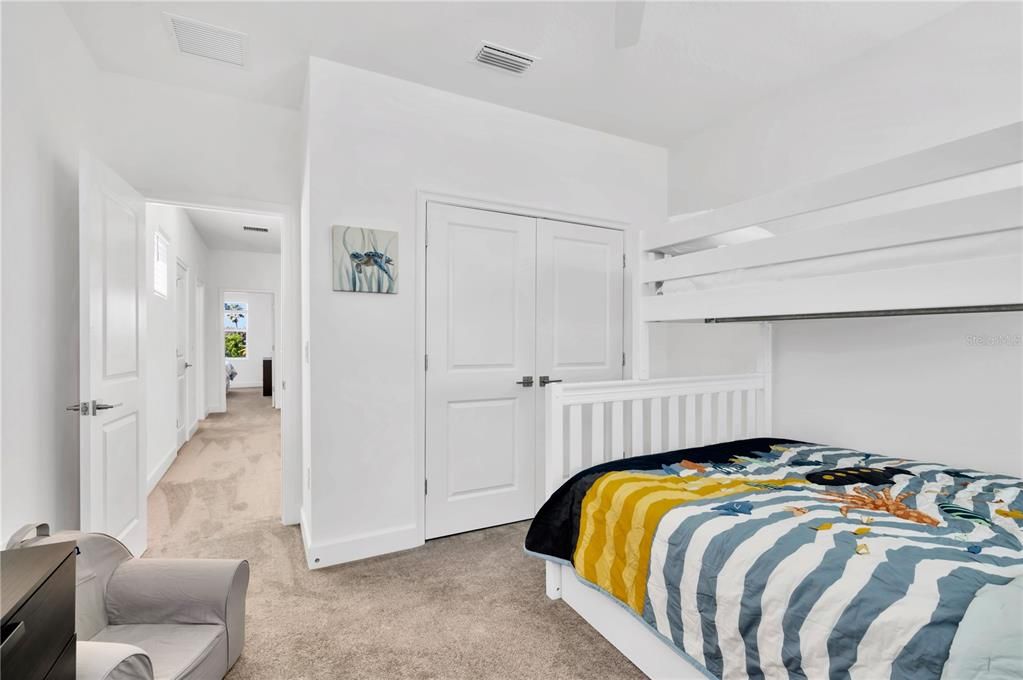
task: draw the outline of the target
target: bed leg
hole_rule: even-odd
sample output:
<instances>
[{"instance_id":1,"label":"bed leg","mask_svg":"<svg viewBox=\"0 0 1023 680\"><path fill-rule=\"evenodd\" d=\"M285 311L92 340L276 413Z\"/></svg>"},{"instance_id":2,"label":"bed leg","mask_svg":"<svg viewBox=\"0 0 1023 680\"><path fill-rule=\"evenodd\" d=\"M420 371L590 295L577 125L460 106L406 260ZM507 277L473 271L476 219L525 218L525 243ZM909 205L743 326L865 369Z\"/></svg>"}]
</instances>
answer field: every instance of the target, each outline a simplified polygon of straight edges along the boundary
<instances>
[{"instance_id":1,"label":"bed leg","mask_svg":"<svg viewBox=\"0 0 1023 680\"><path fill-rule=\"evenodd\" d=\"M562 568L559 564L547 561L545 565L546 573L546 593L549 599L556 600L561 598L562 582Z\"/></svg>"}]
</instances>

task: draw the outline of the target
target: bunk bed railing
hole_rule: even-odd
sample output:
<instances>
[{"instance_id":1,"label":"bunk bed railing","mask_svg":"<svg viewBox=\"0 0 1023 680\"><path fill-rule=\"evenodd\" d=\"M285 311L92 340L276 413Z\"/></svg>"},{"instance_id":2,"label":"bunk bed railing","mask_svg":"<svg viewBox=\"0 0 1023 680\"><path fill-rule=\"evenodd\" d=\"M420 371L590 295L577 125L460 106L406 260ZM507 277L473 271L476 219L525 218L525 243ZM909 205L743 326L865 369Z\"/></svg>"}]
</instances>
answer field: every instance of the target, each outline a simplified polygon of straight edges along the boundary
<instances>
[{"instance_id":1,"label":"bunk bed railing","mask_svg":"<svg viewBox=\"0 0 1023 680\"><path fill-rule=\"evenodd\" d=\"M1017 123L809 184L760 197L645 230L639 240L647 259L641 260L639 313L640 321L690 320L729 317L759 317L877 310L1020 305L1023 296L1023 123ZM829 266L847 255L863 263L833 272ZM734 238L742 229L758 228L755 238ZM919 260L908 256L911 249L926 254Z\"/></svg>"},{"instance_id":2,"label":"bunk bed railing","mask_svg":"<svg viewBox=\"0 0 1023 680\"><path fill-rule=\"evenodd\" d=\"M546 391L546 493L548 497L570 477L587 467L611 460L769 434L768 376L762 373L736 375L547 385Z\"/></svg>"}]
</instances>

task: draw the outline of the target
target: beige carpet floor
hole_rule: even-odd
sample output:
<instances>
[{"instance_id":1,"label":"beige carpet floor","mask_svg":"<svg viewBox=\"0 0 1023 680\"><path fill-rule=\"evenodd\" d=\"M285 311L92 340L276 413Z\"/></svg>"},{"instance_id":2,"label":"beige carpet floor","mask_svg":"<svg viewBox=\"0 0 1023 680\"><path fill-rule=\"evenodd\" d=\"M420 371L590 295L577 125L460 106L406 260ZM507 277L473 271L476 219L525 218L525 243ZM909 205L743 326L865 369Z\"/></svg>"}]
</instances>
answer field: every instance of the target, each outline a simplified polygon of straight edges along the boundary
<instances>
[{"instance_id":1,"label":"beige carpet floor","mask_svg":"<svg viewBox=\"0 0 1023 680\"><path fill-rule=\"evenodd\" d=\"M526 522L431 541L418 549L315 571L306 569L298 528L280 525L280 490L279 413L255 390L231 391L226 414L213 415L202 423L150 497L150 556L246 558L252 573L247 599L246 638L243 655L228 677L232 680L260 679L401 678L551 678L610 679L639 678L643 675L564 603L549 601L544 594L542 563L522 553Z\"/></svg>"}]
</instances>

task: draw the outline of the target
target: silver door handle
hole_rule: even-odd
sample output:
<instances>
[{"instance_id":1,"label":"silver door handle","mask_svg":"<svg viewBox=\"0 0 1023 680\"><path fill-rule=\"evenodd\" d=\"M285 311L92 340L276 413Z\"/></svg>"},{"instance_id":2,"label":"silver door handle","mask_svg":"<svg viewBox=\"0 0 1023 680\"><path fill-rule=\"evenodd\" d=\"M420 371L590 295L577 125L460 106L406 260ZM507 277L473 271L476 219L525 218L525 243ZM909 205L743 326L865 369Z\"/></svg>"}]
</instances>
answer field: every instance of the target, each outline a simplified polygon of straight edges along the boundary
<instances>
[{"instance_id":1,"label":"silver door handle","mask_svg":"<svg viewBox=\"0 0 1023 680\"><path fill-rule=\"evenodd\" d=\"M71 411L83 413L87 416L90 410L90 406L88 402L82 402L66 407L66 411Z\"/></svg>"},{"instance_id":2,"label":"silver door handle","mask_svg":"<svg viewBox=\"0 0 1023 680\"><path fill-rule=\"evenodd\" d=\"M192 367L194 365L192 364L187 362L184 364L184 368L187 369Z\"/></svg>"},{"instance_id":3,"label":"silver door handle","mask_svg":"<svg viewBox=\"0 0 1023 680\"><path fill-rule=\"evenodd\" d=\"M547 376L539 376L539 386L543 387L550 383L561 383L563 379L552 379Z\"/></svg>"},{"instance_id":4,"label":"silver door handle","mask_svg":"<svg viewBox=\"0 0 1023 680\"><path fill-rule=\"evenodd\" d=\"M98 411L112 409L118 407L123 406L123 403L110 404L100 403L94 401L92 405L92 409L94 413Z\"/></svg>"},{"instance_id":5,"label":"silver door handle","mask_svg":"<svg viewBox=\"0 0 1023 680\"><path fill-rule=\"evenodd\" d=\"M516 383L524 387L533 387L533 376L523 376L522 381L516 381Z\"/></svg>"}]
</instances>

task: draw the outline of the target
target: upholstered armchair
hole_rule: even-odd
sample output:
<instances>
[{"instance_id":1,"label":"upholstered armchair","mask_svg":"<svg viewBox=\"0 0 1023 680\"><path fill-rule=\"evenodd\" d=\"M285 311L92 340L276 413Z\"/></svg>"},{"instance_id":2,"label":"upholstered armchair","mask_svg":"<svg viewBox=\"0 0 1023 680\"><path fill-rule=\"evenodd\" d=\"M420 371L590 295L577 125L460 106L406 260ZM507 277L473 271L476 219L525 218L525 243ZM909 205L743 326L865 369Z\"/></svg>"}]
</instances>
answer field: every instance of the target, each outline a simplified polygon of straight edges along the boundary
<instances>
[{"instance_id":1,"label":"upholstered armchair","mask_svg":"<svg viewBox=\"0 0 1023 680\"><path fill-rule=\"evenodd\" d=\"M178 680L211 680L223 678L240 656L244 640L245 599L249 576L248 562L241 560L211 559L136 559L122 543L107 535L64 531L49 537L47 525L34 525L17 533L10 543L22 546L74 540L78 544L76 604L77 680ZM24 538L36 528L36 537Z\"/></svg>"}]
</instances>

